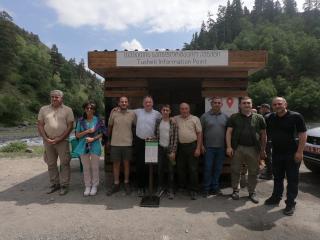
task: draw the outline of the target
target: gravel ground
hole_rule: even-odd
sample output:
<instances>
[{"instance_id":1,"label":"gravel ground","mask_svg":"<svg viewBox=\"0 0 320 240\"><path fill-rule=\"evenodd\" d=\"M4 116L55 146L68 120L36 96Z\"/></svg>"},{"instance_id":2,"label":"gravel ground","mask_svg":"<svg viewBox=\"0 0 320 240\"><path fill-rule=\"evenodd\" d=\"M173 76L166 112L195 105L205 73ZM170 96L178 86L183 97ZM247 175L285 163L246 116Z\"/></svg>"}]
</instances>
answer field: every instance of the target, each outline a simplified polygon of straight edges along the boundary
<instances>
[{"instance_id":1,"label":"gravel ground","mask_svg":"<svg viewBox=\"0 0 320 240\"><path fill-rule=\"evenodd\" d=\"M82 194L83 188L78 161L72 161L72 180L70 192L65 196L60 196L56 193L50 195L44 194L48 186L48 177L45 163L39 158L25 158L20 159L0 159L0 239L41 239L45 240L66 239L131 239L181 240L230 239L266 239L315 240L320 238L320 177L301 167L301 182L296 213L293 217L287 217L282 214L284 203L277 207L266 207L262 203L269 195L272 189L272 181L263 181L258 184L258 195L261 199L261 204L256 205L248 201L246 191L241 192L241 199L237 201L230 200L231 189L227 187L222 189L225 196L221 196L206 198L199 197L196 201L191 201L188 196L179 193L174 200L162 199L159 208L139 208L139 199L134 191L129 197L120 192L111 197L106 197L105 192L101 189L97 196L84 198ZM110 182L111 176L104 177L104 173L101 171L102 180L101 187Z\"/></svg>"}]
</instances>

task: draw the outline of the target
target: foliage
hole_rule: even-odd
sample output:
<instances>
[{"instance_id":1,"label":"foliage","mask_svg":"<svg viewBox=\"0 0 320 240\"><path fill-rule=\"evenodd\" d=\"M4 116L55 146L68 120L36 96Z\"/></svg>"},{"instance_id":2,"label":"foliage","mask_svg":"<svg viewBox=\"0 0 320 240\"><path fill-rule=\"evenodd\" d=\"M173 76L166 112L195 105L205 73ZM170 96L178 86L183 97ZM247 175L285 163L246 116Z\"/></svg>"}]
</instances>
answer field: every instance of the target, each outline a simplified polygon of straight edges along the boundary
<instances>
[{"instance_id":1,"label":"foliage","mask_svg":"<svg viewBox=\"0 0 320 240\"><path fill-rule=\"evenodd\" d=\"M265 102L270 103L271 98L276 95L282 96L287 98L290 108L299 111L307 117L318 119L320 118L319 103L320 97L318 93L320 82L320 11L316 9L312 10L307 9L303 12L297 12L296 3L294 0L284 0L282 7L279 1L269 0L255 0L253 9L250 13L246 7L242 7L240 1L235 0L228 2L226 6L219 6L216 20L210 13L206 24L202 24L200 32L194 33L190 43L184 43L184 49L218 49L241 50L267 50L268 54L268 63L265 69L250 76L248 92L254 101L255 105Z\"/></svg>"},{"instance_id":2,"label":"foliage","mask_svg":"<svg viewBox=\"0 0 320 240\"><path fill-rule=\"evenodd\" d=\"M7 145L4 146L0 148L0 152L7 152L5 153L14 152L21 152L26 150L27 148L27 144L23 142L19 141L15 141L17 142L12 142Z\"/></svg>"},{"instance_id":3,"label":"foliage","mask_svg":"<svg viewBox=\"0 0 320 240\"><path fill-rule=\"evenodd\" d=\"M84 60L82 58L79 64L73 59L68 60L63 57L54 43L50 49L42 43L40 41L37 35L28 32L15 25L11 16L3 10L0 14L0 124L15 125L20 123L25 120L35 121L39 109L42 105L49 104L49 92L54 89L59 89L63 91L65 95L64 99L66 105L70 104L71 107L75 109L75 115L78 116L82 114L81 105L88 99L93 99L96 101L100 111L104 109L103 100L103 94L100 80L85 68Z\"/></svg>"}]
</instances>

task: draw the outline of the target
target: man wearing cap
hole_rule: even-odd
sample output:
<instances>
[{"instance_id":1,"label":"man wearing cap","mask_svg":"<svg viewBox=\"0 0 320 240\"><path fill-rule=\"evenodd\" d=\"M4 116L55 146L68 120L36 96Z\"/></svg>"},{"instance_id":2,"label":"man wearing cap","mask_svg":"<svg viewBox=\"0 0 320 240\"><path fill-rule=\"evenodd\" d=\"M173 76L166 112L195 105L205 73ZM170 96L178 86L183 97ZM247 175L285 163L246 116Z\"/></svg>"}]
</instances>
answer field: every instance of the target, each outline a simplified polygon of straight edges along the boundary
<instances>
[{"instance_id":1,"label":"man wearing cap","mask_svg":"<svg viewBox=\"0 0 320 240\"><path fill-rule=\"evenodd\" d=\"M60 195L65 195L68 191L70 176L70 154L68 137L73 128L74 116L71 108L63 104L63 92L59 90L54 90L50 92L51 104L41 107L38 116L38 131L43 139L44 147L44 160L48 166L49 177L51 185L48 194L52 193L60 189ZM61 172L58 171L57 162L58 156L60 160Z\"/></svg>"}]
</instances>

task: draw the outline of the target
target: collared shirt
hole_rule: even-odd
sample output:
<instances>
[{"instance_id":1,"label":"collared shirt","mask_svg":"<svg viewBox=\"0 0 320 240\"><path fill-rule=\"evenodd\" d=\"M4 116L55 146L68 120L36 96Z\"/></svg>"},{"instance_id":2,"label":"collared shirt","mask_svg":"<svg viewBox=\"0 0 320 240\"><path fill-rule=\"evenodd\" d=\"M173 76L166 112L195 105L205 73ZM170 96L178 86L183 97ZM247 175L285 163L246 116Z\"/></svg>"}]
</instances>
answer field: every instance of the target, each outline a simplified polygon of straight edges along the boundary
<instances>
[{"instance_id":1,"label":"collared shirt","mask_svg":"<svg viewBox=\"0 0 320 240\"><path fill-rule=\"evenodd\" d=\"M144 139L149 138L154 136L155 128L155 124L156 120L161 118L161 116L160 112L157 111L152 109L152 111L148 112L144 110L146 109L137 109L133 111L136 115L137 120L136 123L136 134L140 139Z\"/></svg>"},{"instance_id":2,"label":"collared shirt","mask_svg":"<svg viewBox=\"0 0 320 240\"><path fill-rule=\"evenodd\" d=\"M178 127L178 131L179 143L190 143L196 141L197 141L197 133L203 132L202 131L202 127L199 118L193 115L189 115L188 117L184 118L180 115L175 117Z\"/></svg>"},{"instance_id":3,"label":"collared shirt","mask_svg":"<svg viewBox=\"0 0 320 240\"><path fill-rule=\"evenodd\" d=\"M225 145L225 138L226 128L228 117L227 115L221 112L217 113L215 113L211 110L202 115L200 119L204 136L204 146L207 147L216 147L223 148Z\"/></svg>"},{"instance_id":4,"label":"collared shirt","mask_svg":"<svg viewBox=\"0 0 320 240\"><path fill-rule=\"evenodd\" d=\"M57 108L54 108L51 104L41 107L41 108L38 115L38 120L44 122L44 130L47 136L47 137L52 138L58 137L62 135L68 128L68 123L69 123L74 121L74 117L73 112L71 108L63 104Z\"/></svg>"},{"instance_id":5,"label":"collared shirt","mask_svg":"<svg viewBox=\"0 0 320 240\"><path fill-rule=\"evenodd\" d=\"M132 127L135 121L136 117L134 112L129 110L125 110L127 111L116 111L112 113L109 119L108 125L112 127L111 146L132 146L133 135L132 132Z\"/></svg>"}]
</instances>

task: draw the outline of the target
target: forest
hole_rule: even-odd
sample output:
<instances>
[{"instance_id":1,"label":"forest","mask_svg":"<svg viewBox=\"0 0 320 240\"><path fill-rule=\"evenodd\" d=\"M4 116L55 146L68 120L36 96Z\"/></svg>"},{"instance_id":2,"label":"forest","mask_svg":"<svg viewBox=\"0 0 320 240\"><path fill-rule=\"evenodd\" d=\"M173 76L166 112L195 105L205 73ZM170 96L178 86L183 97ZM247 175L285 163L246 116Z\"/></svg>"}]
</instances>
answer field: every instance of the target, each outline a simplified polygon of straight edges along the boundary
<instances>
[{"instance_id":1,"label":"forest","mask_svg":"<svg viewBox=\"0 0 320 240\"><path fill-rule=\"evenodd\" d=\"M96 101L99 113L103 113L104 106L103 99L103 82L92 73L85 68L85 64L83 58L78 64L74 58L67 59L59 52L58 48L54 43L50 49L40 41L38 36L18 27L13 21L12 17L4 10L0 14L0 124L4 126L17 125L23 123L35 123L38 111L42 105L49 104L50 100L49 92L54 89L61 89L64 93L64 103L73 108L75 116L79 116L83 113L82 106L83 102L89 99Z\"/></svg>"},{"instance_id":2,"label":"forest","mask_svg":"<svg viewBox=\"0 0 320 240\"><path fill-rule=\"evenodd\" d=\"M300 112L309 120L320 120L320 11L316 9L312 9L306 6L303 12L298 12L295 0L285 0L282 2L270 0L255 0L253 9L249 12L248 8L242 5L240 0L234 0L231 2L228 1L226 6L220 6L218 10L217 16L213 16L209 11L207 20L203 22L199 31L194 33L190 42L184 44L184 49L188 50L197 49L217 49L240 50L268 50L268 64L266 68L250 77L248 91L249 95L253 100L255 107L265 102L270 103L273 96L282 96L286 98L288 102L289 109Z\"/></svg>"}]
</instances>

